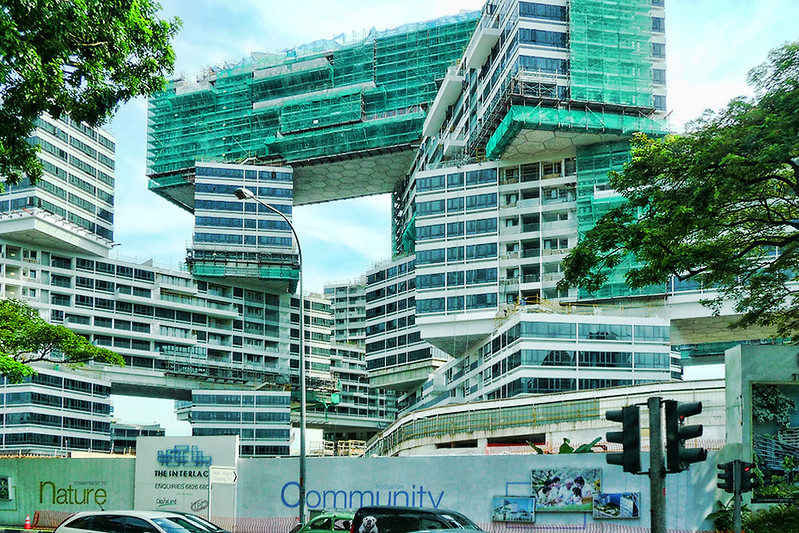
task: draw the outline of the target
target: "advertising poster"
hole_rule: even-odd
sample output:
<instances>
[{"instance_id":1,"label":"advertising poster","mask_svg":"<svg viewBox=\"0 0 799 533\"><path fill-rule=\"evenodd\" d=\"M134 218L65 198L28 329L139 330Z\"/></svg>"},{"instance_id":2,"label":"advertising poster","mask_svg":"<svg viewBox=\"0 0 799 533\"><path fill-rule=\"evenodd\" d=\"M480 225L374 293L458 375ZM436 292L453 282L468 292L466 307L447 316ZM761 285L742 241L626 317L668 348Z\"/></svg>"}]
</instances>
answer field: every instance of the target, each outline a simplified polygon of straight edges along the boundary
<instances>
[{"instance_id":1,"label":"advertising poster","mask_svg":"<svg viewBox=\"0 0 799 533\"><path fill-rule=\"evenodd\" d=\"M639 518L640 500L640 493L595 493L593 501L593 518L598 519L624 519Z\"/></svg>"},{"instance_id":2,"label":"advertising poster","mask_svg":"<svg viewBox=\"0 0 799 533\"><path fill-rule=\"evenodd\" d=\"M140 509L183 511L206 515L209 503L209 467L214 466L236 467L238 459L238 436L214 436L212 437L138 437L137 442L137 451L135 475L135 508Z\"/></svg>"},{"instance_id":3,"label":"advertising poster","mask_svg":"<svg viewBox=\"0 0 799 533\"><path fill-rule=\"evenodd\" d=\"M535 510L541 512L585 512L592 511L593 495L600 491L601 479L601 469L547 469L547 470L532 470L532 492L536 501Z\"/></svg>"},{"instance_id":4,"label":"advertising poster","mask_svg":"<svg viewBox=\"0 0 799 533\"><path fill-rule=\"evenodd\" d=\"M535 523L535 498L527 496L526 497L514 496L494 496L492 500L492 521L499 522L531 523Z\"/></svg>"}]
</instances>

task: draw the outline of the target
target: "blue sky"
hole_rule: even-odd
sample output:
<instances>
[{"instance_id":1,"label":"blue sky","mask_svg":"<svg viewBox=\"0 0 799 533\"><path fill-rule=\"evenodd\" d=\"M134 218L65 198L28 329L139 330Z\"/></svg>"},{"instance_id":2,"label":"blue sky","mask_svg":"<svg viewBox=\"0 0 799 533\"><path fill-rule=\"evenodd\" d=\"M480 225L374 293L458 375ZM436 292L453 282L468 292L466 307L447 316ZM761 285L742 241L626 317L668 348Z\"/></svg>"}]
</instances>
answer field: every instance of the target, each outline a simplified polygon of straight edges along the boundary
<instances>
[{"instance_id":1,"label":"blue sky","mask_svg":"<svg viewBox=\"0 0 799 533\"><path fill-rule=\"evenodd\" d=\"M179 16L184 26L174 43L177 57L176 73L196 74L208 66L237 61L255 51L271 52L342 34L356 40L372 27L380 30L483 7L480 0L307 0L299 2L279 2L272 0L163 0L163 17ZM768 51L788 41L799 40L799 0L666 0L667 68L668 103L672 128L679 131L685 122L697 117L704 109L718 109L735 96L752 93L746 85L746 73L765 59ZM113 250L119 257L141 261L153 259L156 264L176 267L183 259L192 233L192 216L147 190L146 167L146 101L140 98L123 106L108 128L116 138L116 190L115 241L121 244ZM375 262L390 258L390 200L386 195L366 198L294 208L294 221L303 249L305 290L320 292L325 282L355 279ZM126 410L119 401L115 412L129 421L152 422Z\"/></svg>"}]
</instances>

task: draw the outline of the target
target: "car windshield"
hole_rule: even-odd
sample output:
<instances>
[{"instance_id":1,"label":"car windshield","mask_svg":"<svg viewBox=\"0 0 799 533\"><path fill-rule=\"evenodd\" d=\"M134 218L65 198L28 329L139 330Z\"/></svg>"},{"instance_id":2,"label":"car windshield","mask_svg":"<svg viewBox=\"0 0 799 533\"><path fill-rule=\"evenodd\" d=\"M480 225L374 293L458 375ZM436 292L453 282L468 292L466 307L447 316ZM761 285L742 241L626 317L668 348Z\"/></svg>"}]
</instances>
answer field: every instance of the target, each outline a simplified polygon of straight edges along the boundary
<instances>
[{"instance_id":1,"label":"car windshield","mask_svg":"<svg viewBox=\"0 0 799 533\"><path fill-rule=\"evenodd\" d=\"M168 533L208 533L208 529L186 519L181 517L173 516L175 517L163 518L154 518L151 520Z\"/></svg>"},{"instance_id":2,"label":"car windshield","mask_svg":"<svg viewBox=\"0 0 799 533\"><path fill-rule=\"evenodd\" d=\"M455 529L480 530L482 529L465 516L458 513L450 512L439 515L440 517L448 522L448 527Z\"/></svg>"},{"instance_id":3,"label":"car windshield","mask_svg":"<svg viewBox=\"0 0 799 533\"><path fill-rule=\"evenodd\" d=\"M217 533L226 531L209 521L199 516L192 514L185 513L187 514L182 514L183 518L201 527L205 531Z\"/></svg>"}]
</instances>

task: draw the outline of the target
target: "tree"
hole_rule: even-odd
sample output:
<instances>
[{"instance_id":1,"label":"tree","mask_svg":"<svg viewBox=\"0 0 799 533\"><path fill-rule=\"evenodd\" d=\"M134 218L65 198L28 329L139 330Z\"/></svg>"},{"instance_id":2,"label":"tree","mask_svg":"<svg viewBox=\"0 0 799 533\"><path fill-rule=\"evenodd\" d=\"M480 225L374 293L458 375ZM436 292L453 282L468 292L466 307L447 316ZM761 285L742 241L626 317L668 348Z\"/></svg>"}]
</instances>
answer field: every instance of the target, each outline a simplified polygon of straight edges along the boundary
<instances>
[{"instance_id":1,"label":"tree","mask_svg":"<svg viewBox=\"0 0 799 533\"><path fill-rule=\"evenodd\" d=\"M731 300L740 316L734 326L762 325L775 327L777 336L799 338L799 297L796 283L799 279L799 117L799 43L791 43L771 52L766 62L750 72L748 82L757 89L754 99L736 98L717 114L709 111L689 125L685 134L673 134L655 140L639 133L631 139L631 160L620 173L610 173L610 186L624 196L627 202L605 214L583 237L563 263L565 278L558 287L580 286L590 292L598 291L615 268L631 255L636 265L624 275L628 285L637 288L664 284L672 275L681 280L692 279L706 288L718 288L718 296L704 303L718 312L723 302Z\"/></svg>"},{"instance_id":2,"label":"tree","mask_svg":"<svg viewBox=\"0 0 799 533\"><path fill-rule=\"evenodd\" d=\"M26 377L36 372L29 364L34 362L43 361L61 363L77 366L90 361L94 361L123 366L125 361L119 354L93 345L85 338L72 332L64 326L50 324L40 317L38 312L23 302L16 300L0 300L0 374L13 383L19 383Z\"/></svg>"},{"instance_id":3,"label":"tree","mask_svg":"<svg viewBox=\"0 0 799 533\"><path fill-rule=\"evenodd\" d=\"M42 169L36 155L36 147L27 142L38 118L44 111L57 118L63 114L92 126L100 125L111 116L120 104L138 95L149 95L165 86L164 76L172 72L175 57L169 41L180 28L180 20L161 21L155 16L160 5L152 0L0 0L0 135L0 174L10 183L17 183L24 174L33 181L41 177Z\"/></svg>"},{"instance_id":4,"label":"tree","mask_svg":"<svg viewBox=\"0 0 799 533\"><path fill-rule=\"evenodd\" d=\"M790 427L791 417L795 411L796 406L794 401L784 394L777 385L759 384L752 388L752 415L754 420L759 423L767 423L774 422L780 431Z\"/></svg>"}]
</instances>

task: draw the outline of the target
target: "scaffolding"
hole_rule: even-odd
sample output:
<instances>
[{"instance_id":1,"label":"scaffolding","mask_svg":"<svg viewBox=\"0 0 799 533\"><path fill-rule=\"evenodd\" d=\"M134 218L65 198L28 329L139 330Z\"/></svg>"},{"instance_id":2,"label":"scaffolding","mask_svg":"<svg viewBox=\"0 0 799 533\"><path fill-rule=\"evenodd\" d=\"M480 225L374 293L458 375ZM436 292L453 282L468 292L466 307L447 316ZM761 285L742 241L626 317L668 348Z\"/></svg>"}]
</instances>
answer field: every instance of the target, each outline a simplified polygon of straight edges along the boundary
<instances>
[{"instance_id":1,"label":"scaffolding","mask_svg":"<svg viewBox=\"0 0 799 533\"><path fill-rule=\"evenodd\" d=\"M486 154L489 159L498 159L515 138L518 132L523 129L613 134L628 137L635 132L642 132L652 135L662 135L666 133L665 121L645 115L641 108L629 107L610 104L590 104L574 102L566 102L558 107L512 105L486 144Z\"/></svg>"},{"instance_id":2,"label":"scaffolding","mask_svg":"<svg viewBox=\"0 0 799 533\"><path fill-rule=\"evenodd\" d=\"M641 107L653 107L652 46L652 20L650 14L651 0L571 0L569 17L571 96L572 100L600 102Z\"/></svg>"},{"instance_id":3,"label":"scaffolding","mask_svg":"<svg viewBox=\"0 0 799 533\"><path fill-rule=\"evenodd\" d=\"M620 142L578 147L576 160L577 174L577 212L578 234L581 238L589 230L594 227L601 217L611 210L626 203L626 199L610 188L610 172L623 172L624 165L630 161L630 144L626 141ZM625 283L625 275L637 265L632 256L627 256L624 261L615 267L611 273L606 284L596 293L588 293L581 289L580 298L608 298L651 295L664 293L664 287L647 287L633 290Z\"/></svg>"},{"instance_id":4,"label":"scaffolding","mask_svg":"<svg viewBox=\"0 0 799 533\"><path fill-rule=\"evenodd\" d=\"M233 162L254 158L262 161L283 163L404 145L418 142L427 106L434 100L437 90L436 80L444 77L447 68L458 61L479 19L480 12L472 12L379 32L373 30L361 40L344 44L340 38L315 42L276 54L257 54L234 65L210 69L197 80L176 79L150 100L148 126L148 175L156 181L165 180L184 169L193 167L195 160L212 159Z\"/></svg>"}]
</instances>

